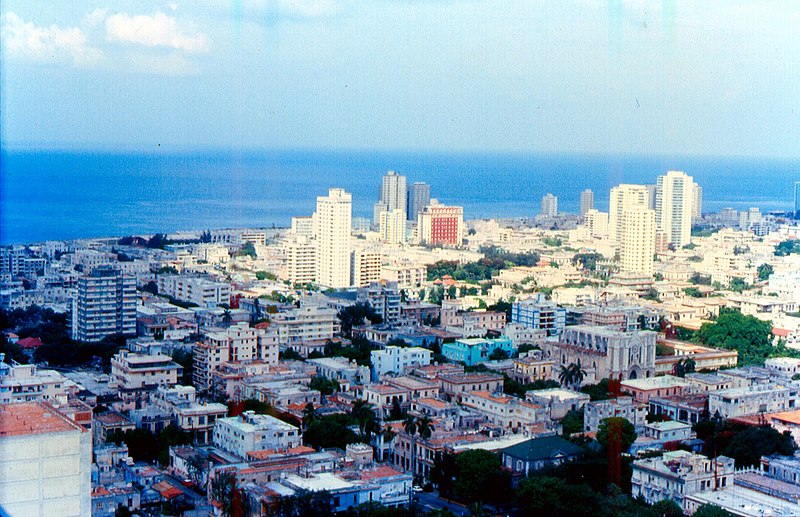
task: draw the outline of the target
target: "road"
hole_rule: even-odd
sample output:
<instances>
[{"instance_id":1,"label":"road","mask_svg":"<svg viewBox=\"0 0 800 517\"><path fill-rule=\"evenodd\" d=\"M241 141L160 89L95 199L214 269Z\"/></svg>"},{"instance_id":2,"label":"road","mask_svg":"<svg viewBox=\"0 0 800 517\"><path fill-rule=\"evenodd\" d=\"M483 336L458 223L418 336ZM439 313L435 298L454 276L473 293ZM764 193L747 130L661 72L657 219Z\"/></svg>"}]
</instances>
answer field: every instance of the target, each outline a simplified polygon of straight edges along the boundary
<instances>
[{"instance_id":1,"label":"road","mask_svg":"<svg viewBox=\"0 0 800 517\"><path fill-rule=\"evenodd\" d=\"M415 500L422 506L430 510L446 509L451 511L456 515L468 515L469 511L466 507L457 503L441 498L436 491L431 492L420 492L415 494Z\"/></svg>"}]
</instances>

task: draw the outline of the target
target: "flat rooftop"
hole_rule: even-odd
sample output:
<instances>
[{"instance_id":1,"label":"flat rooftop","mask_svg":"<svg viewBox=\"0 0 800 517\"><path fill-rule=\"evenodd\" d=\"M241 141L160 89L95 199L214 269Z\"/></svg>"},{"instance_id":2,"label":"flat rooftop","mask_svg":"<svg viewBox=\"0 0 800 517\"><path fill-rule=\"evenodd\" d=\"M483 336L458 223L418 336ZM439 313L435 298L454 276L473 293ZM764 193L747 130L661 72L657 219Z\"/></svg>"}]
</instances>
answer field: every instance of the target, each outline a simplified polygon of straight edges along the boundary
<instances>
[{"instance_id":1,"label":"flat rooftop","mask_svg":"<svg viewBox=\"0 0 800 517\"><path fill-rule=\"evenodd\" d=\"M0 437L6 437L68 432L72 431L89 432L48 405L43 403L14 403L0 405Z\"/></svg>"}]
</instances>

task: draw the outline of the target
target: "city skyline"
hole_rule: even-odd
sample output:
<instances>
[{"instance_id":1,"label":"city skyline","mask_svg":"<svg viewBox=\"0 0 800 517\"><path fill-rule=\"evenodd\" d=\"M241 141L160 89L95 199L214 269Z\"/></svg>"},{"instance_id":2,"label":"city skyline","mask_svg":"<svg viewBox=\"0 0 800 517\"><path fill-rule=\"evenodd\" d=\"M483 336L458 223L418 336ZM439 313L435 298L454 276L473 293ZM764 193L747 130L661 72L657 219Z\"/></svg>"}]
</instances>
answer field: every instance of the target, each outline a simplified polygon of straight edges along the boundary
<instances>
[{"instance_id":1,"label":"city skyline","mask_svg":"<svg viewBox=\"0 0 800 517\"><path fill-rule=\"evenodd\" d=\"M50 4L47 10L26 2L4 1L2 14L3 58L2 138L4 148L130 149L154 151L216 149L359 149L552 153L599 153L799 157L798 115L800 100L794 93L800 71L790 63L800 48L800 13L790 1L750 4L666 2L657 10L645 3L616 1L588 3L406 2L332 0L156 4L144 7L134 2L116 2L112 11L102 2Z\"/></svg>"}]
</instances>

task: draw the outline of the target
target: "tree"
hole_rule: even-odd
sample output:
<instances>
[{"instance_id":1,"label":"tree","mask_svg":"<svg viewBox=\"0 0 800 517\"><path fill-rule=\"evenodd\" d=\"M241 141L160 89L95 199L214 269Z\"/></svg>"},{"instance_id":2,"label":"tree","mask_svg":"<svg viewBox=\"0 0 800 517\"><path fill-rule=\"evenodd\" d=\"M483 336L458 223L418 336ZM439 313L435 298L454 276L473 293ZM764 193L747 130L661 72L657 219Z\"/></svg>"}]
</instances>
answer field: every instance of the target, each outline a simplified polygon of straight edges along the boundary
<instances>
[{"instance_id":1,"label":"tree","mask_svg":"<svg viewBox=\"0 0 800 517\"><path fill-rule=\"evenodd\" d=\"M687 373L692 373L695 371L696 361L690 357L682 359L675 363L673 370L674 375L683 379Z\"/></svg>"},{"instance_id":2,"label":"tree","mask_svg":"<svg viewBox=\"0 0 800 517\"><path fill-rule=\"evenodd\" d=\"M334 513L331 494L327 491L312 491L300 490L291 496L281 498L278 512L278 516L283 517L331 517Z\"/></svg>"},{"instance_id":3,"label":"tree","mask_svg":"<svg viewBox=\"0 0 800 517\"><path fill-rule=\"evenodd\" d=\"M547 476L525 478L520 481L515 496L517 504L522 511L522 515L534 515L548 517L576 517L586 515L589 509L601 509L604 505L601 497L595 493L586 485L570 485L561 479Z\"/></svg>"},{"instance_id":4,"label":"tree","mask_svg":"<svg viewBox=\"0 0 800 517\"><path fill-rule=\"evenodd\" d=\"M760 280L764 281L768 280L770 276L774 273L774 268L770 265L765 263L760 265L757 269L758 277Z\"/></svg>"},{"instance_id":5,"label":"tree","mask_svg":"<svg viewBox=\"0 0 800 517\"><path fill-rule=\"evenodd\" d=\"M734 458L737 468L760 465L760 458L775 453L788 456L793 455L797 447L789 431L782 433L768 425L754 427L748 427L733 435L729 443L722 452L723 455Z\"/></svg>"},{"instance_id":6,"label":"tree","mask_svg":"<svg viewBox=\"0 0 800 517\"><path fill-rule=\"evenodd\" d=\"M323 395L330 395L341 390L340 384L334 379L329 379L324 376L319 376L319 375L312 378L309 384L309 388L319 391Z\"/></svg>"},{"instance_id":7,"label":"tree","mask_svg":"<svg viewBox=\"0 0 800 517\"><path fill-rule=\"evenodd\" d=\"M318 420L319 415L313 403L310 402L304 407L302 421L304 429L308 427L312 423Z\"/></svg>"},{"instance_id":8,"label":"tree","mask_svg":"<svg viewBox=\"0 0 800 517\"><path fill-rule=\"evenodd\" d=\"M771 334L772 324L768 321L763 321L753 316L746 316L736 309L721 308L716 321L704 323L696 334L702 343L709 346L738 351L738 360L740 365L762 364L772 351Z\"/></svg>"},{"instance_id":9,"label":"tree","mask_svg":"<svg viewBox=\"0 0 800 517\"><path fill-rule=\"evenodd\" d=\"M180 384L187 386L191 386L193 382L194 358L194 354L192 350L179 349L175 349L172 355L172 360L183 367Z\"/></svg>"},{"instance_id":10,"label":"tree","mask_svg":"<svg viewBox=\"0 0 800 517\"><path fill-rule=\"evenodd\" d=\"M454 493L457 498L465 502L492 502L502 499L509 489L509 479L505 471L501 470L501 461L500 456L492 452L480 449L475 449L460 453L456 458L457 474L454 486Z\"/></svg>"},{"instance_id":11,"label":"tree","mask_svg":"<svg viewBox=\"0 0 800 517\"><path fill-rule=\"evenodd\" d=\"M609 379L602 379L596 384L583 385L580 389L580 391L590 396L591 401L595 401L606 400L610 398Z\"/></svg>"},{"instance_id":12,"label":"tree","mask_svg":"<svg viewBox=\"0 0 800 517\"><path fill-rule=\"evenodd\" d=\"M505 351L500 348L495 348L489 356L489 360L503 360L508 359L508 355Z\"/></svg>"},{"instance_id":13,"label":"tree","mask_svg":"<svg viewBox=\"0 0 800 517\"><path fill-rule=\"evenodd\" d=\"M681 507L674 501L670 499L664 499L653 504L652 508L659 517L683 517L684 513Z\"/></svg>"},{"instance_id":14,"label":"tree","mask_svg":"<svg viewBox=\"0 0 800 517\"><path fill-rule=\"evenodd\" d=\"M416 418L412 415L406 415L403 425L404 430L411 437L411 465L412 475L416 476L416 439L417 427Z\"/></svg>"},{"instance_id":15,"label":"tree","mask_svg":"<svg viewBox=\"0 0 800 517\"><path fill-rule=\"evenodd\" d=\"M371 324L378 324L383 321L381 316L377 314L373 308L367 303L357 303L354 305L343 308L338 312L337 316L341 323L342 333L346 336L351 336L353 326L362 325L365 320L369 320Z\"/></svg>"},{"instance_id":16,"label":"tree","mask_svg":"<svg viewBox=\"0 0 800 517\"><path fill-rule=\"evenodd\" d=\"M586 376L586 372L582 367L580 359L576 363L572 363L567 366L561 366L561 370L559 374L559 379L563 385L573 387L580 384Z\"/></svg>"},{"instance_id":17,"label":"tree","mask_svg":"<svg viewBox=\"0 0 800 517\"><path fill-rule=\"evenodd\" d=\"M579 433L583 431L584 419L584 410L582 406L579 410L571 410L567 412L561 422L562 428L562 434L566 437L574 433Z\"/></svg>"},{"instance_id":18,"label":"tree","mask_svg":"<svg viewBox=\"0 0 800 517\"><path fill-rule=\"evenodd\" d=\"M692 517L735 517L733 514L727 511L718 506L708 503L701 506L696 510Z\"/></svg>"},{"instance_id":19,"label":"tree","mask_svg":"<svg viewBox=\"0 0 800 517\"><path fill-rule=\"evenodd\" d=\"M622 417L611 417L602 420L599 425L596 437L598 442L605 448L608 449L611 437L615 434L619 437L622 452L627 451L636 439L637 435L634 425L629 421Z\"/></svg>"}]
</instances>

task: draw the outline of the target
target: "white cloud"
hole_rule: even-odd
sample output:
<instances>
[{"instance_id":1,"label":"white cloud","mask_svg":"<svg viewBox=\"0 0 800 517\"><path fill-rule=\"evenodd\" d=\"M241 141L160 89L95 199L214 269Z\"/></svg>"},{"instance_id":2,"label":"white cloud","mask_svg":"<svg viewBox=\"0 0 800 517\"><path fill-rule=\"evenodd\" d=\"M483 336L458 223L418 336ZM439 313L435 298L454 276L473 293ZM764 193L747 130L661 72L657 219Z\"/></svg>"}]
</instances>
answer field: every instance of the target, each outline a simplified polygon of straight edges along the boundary
<instances>
[{"instance_id":1,"label":"white cloud","mask_svg":"<svg viewBox=\"0 0 800 517\"><path fill-rule=\"evenodd\" d=\"M53 63L58 62L67 62L80 66L92 66L101 62L104 58L103 52L99 49L90 46L83 31L77 27L64 28L54 25L47 27L41 27L26 21L13 12L2 13L1 21L2 45L4 55L33 61Z\"/></svg>"},{"instance_id":2,"label":"white cloud","mask_svg":"<svg viewBox=\"0 0 800 517\"><path fill-rule=\"evenodd\" d=\"M209 46L208 38L205 34L198 32L191 34L184 33L177 23L176 19L157 10L153 15L130 15L123 13L111 15L106 20L106 36L109 41L115 41L138 44L150 47L164 47L182 50L190 52L202 52L208 50Z\"/></svg>"},{"instance_id":3,"label":"white cloud","mask_svg":"<svg viewBox=\"0 0 800 517\"><path fill-rule=\"evenodd\" d=\"M108 10L104 8L98 8L86 14L86 21L90 27L94 27L98 25L104 21Z\"/></svg>"}]
</instances>

